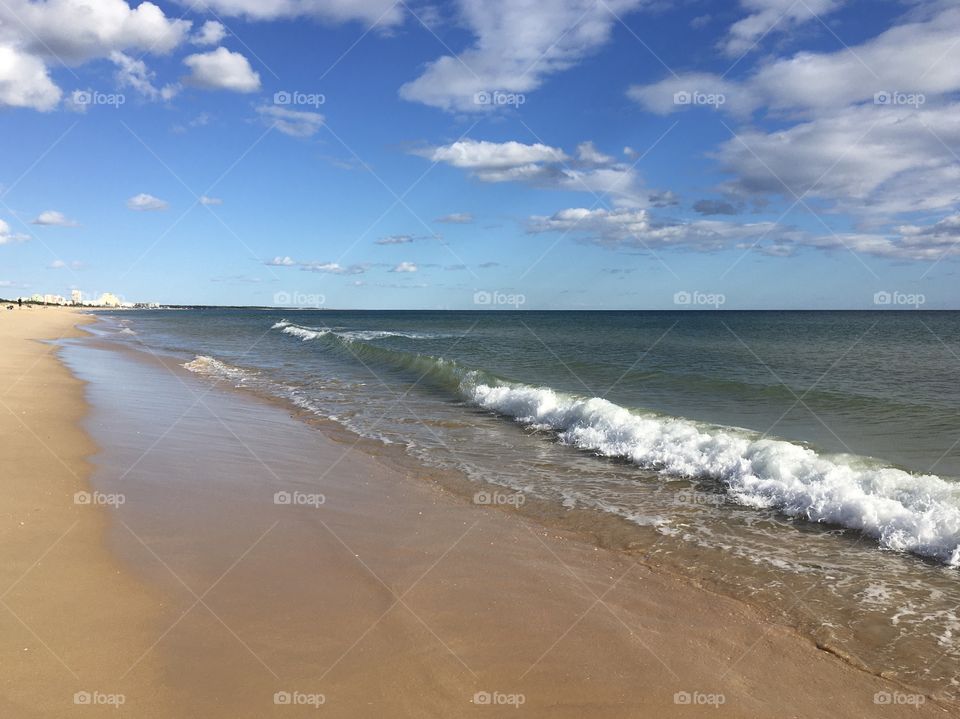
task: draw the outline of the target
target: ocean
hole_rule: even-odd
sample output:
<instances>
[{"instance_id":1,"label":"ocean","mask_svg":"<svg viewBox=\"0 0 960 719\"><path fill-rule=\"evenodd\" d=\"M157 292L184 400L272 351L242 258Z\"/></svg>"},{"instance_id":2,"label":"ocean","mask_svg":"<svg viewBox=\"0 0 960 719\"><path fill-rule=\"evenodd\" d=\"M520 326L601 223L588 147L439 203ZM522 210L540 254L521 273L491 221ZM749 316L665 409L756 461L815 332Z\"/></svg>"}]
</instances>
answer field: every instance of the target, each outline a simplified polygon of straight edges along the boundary
<instances>
[{"instance_id":1,"label":"ocean","mask_svg":"<svg viewBox=\"0 0 960 719\"><path fill-rule=\"evenodd\" d=\"M572 524L598 539L760 607L851 662L951 696L957 689L960 528L960 312L480 312L194 309L103 313L95 334L132 349L170 356L205 381L222 383L288 403L304 415L335 423L352 436L382 445L406 465L458 476L485 500Z\"/></svg>"}]
</instances>

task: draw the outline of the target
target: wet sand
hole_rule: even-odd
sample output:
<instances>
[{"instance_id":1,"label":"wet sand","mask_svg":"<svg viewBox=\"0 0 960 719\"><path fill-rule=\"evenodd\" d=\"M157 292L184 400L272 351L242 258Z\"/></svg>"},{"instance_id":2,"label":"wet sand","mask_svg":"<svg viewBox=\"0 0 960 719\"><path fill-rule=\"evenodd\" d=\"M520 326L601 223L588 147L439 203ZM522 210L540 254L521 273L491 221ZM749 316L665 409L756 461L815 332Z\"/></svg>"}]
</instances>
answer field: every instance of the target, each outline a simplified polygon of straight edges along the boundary
<instances>
[{"instance_id":1,"label":"wet sand","mask_svg":"<svg viewBox=\"0 0 960 719\"><path fill-rule=\"evenodd\" d=\"M910 689L857 670L785 628L767 622L749 606L705 591L619 552L597 548L573 533L543 527L509 509L476 506L421 476L400 472L386 459L331 440L278 407L150 357L107 348L89 340L72 341L62 355L86 388L53 360L51 347L17 338L60 335L76 317L45 326L0 324L4 347L16 345L16 367L37 359L36 367L3 400L25 416L74 468L74 476L28 443L16 417L6 410L3 428L4 578L8 586L79 516L82 520L6 599L88 681L78 682L39 644L22 658L12 638L20 625L5 609L1 706L12 716L76 716L73 687L124 693L122 709L86 707L85 715L148 717L383 716L688 717L946 716L946 708L927 699L917 711ZM35 507L48 518L45 531L19 535L15 525ZM94 491L107 505L77 507L72 491ZM4 392L18 375L5 357L1 376ZM91 438L100 446L88 479ZM31 647L30 634L20 626L18 642Z\"/></svg>"},{"instance_id":2,"label":"wet sand","mask_svg":"<svg viewBox=\"0 0 960 719\"><path fill-rule=\"evenodd\" d=\"M158 712L140 716L170 716L157 656L143 663L140 675L120 681L124 669L154 641L152 623L160 605L158 597L130 574L122 571L106 544L107 513L89 500L90 457L98 448L78 424L87 413L83 385L56 359L57 346L28 338L54 339L82 334L73 325L92 319L70 310L50 308L0 309L0 554L0 716L20 719L77 716L78 709L99 713L82 702L121 693L151 695Z\"/></svg>"}]
</instances>

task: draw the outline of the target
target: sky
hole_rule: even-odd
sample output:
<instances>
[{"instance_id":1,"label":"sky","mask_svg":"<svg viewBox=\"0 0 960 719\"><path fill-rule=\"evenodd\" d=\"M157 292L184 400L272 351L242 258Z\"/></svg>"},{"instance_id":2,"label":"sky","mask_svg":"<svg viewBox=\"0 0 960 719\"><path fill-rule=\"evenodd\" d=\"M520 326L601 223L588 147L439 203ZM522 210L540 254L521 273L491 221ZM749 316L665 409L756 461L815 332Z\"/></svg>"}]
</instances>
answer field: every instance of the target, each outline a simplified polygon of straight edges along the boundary
<instances>
[{"instance_id":1,"label":"sky","mask_svg":"<svg viewBox=\"0 0 960 719\"><path fill-rule=\"evenodd\" d=\"M960 6L944 0L382 0L204 0L154 3L131 0L6 0L0 4L0 296L113 292L130 301L165 303L431 309L960 309L957 278L960 226Z\"/></svg>"}]
</instances>

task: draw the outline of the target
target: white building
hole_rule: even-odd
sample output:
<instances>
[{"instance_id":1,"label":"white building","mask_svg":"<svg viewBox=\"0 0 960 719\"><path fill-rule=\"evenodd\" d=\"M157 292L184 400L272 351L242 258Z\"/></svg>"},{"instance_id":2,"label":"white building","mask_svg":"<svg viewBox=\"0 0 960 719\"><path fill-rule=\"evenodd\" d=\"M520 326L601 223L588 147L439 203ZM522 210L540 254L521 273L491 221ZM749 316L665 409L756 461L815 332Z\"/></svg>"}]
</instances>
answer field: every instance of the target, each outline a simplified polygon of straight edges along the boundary
<instances>
[{"instance_id":1,"label":"white building","mask_svg":"<svg viewBox=\"0 0 960 719\"><path fill-rule=\"evenodd\" d=\"M72 304L77 305L81 305L83 301L82 296L82 292L78 289L74 289L71 293L71 300Z\"/></svg>"}]
</instances>

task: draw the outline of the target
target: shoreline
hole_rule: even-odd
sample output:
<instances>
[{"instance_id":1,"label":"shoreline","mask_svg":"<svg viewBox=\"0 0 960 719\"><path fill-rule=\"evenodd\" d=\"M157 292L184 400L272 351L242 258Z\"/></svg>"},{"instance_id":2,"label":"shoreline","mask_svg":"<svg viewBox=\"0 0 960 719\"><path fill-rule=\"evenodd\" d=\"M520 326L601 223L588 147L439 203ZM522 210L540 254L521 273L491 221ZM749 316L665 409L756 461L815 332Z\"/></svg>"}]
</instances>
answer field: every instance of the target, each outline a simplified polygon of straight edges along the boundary
<instances>
[{"instance_id":1,"label":"shoreline","mask_svg":"<svg viewBox=\"0 0 960 719\"><path fill-rule=\"evenodd\" d=\"M78 312L61 308L4 311L0 316L0 337L5 353L0 365L0 439L2 443L0 489L3 493L0 624L2 628L4 664L0 714L21 717L67 717L95 702L95 696L114 698L151 687L161 717L166 700L157 664L149 661L140 677L121 682L117 680L125 661L152 641L145 621L162 601L122 570L106 544L110 518L90 493L94 457L100 449L80 426L88 411L84 384L60 362L58 340L86 335L76 327L92 320Z\"/></svg>"},{"instance_id":2,"label":"shoreline","mask_svg":"<svg viewBox=\"0 0 960 719\"><path fill-rule=\"evenodd\" d=\"M931 716L946 708L930 700L917 709L873 704L876 692L904 693L904 686L856 669L789 629L767 622L750 606L698 587L618 552L588 544L581 533L543 525L523 516L468 504L457 492L441 490L415 473L400 473L376 456L341 451L336 442L276 405L203 381L178 368L172 373L148 356L135 361L82 342L69 348L74 371L79 364L90 400L84 425L102 442L92 486L107 492L122 487L126 503L108 510L107 547L119 558L126 594L169 597L169 605L144 604L140 617L153 637L177 621L129 676L138 682L127 705L139 716L178 716L169 706L203 708L203 716L297 716L296 709L271 704L272 692L294 690L309 696L323 674L324 712L354 717L378 710L404 716L438 716L498 710L470 705L477 691L523 698L523 711L534 716L628 716L645 709L666 716L749 716L817 715L829 709L835 716ZM311 493L319 488L326 496L321 507L284 507L267 500L277 491ZM230 594L210 593L210 615L182 614L210 584L229 587ZM675 702L679 695L722 697L723 704L695 706ZM155 666L159 666L172 703L156 702ZM239 576L221 575L240 554ZM178 421L165 434L163 416ZM120 522L142 539L133 543ZM141 640L140 626L124 639Z\"/></svg>"}]
</instances>

